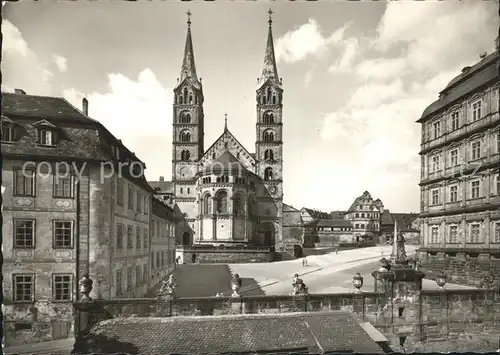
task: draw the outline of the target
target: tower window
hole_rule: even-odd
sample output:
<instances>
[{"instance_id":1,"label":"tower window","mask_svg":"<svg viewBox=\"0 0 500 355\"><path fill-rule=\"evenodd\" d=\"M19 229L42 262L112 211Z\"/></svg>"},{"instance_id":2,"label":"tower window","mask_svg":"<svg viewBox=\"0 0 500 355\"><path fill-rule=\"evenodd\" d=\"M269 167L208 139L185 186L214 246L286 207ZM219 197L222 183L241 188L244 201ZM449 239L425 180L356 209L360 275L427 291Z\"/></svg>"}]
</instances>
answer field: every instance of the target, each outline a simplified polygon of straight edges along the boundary
<instances>
[{"instance_id":1,"label":"tower window","mask_svg":"<svg viewBox=\"0 0 500 355\"><path fill-rule=\"evenodd\" d=\"M274 131L268 130L269 131L265 131L263 135L263 140L269 142L271 142L275 140L275 136Z\"/></svg>"},{"instance_id":2,"label":"tower window","mask_svg":"<svg viewBox=\"0 0 500 355\"><path fill-rule=\"evenodd\" d=\"M272 168L269 167L265 169L264 174L264 180L272 180L273 178L273 172Z\"/></svg>"},{"instance_id":3,"label":"tower window","mask_svg":"<svg viewBox=\"0 0 500 355\"><path fill-rule=\"evenodd\" d=\"M189 161L190 157L190 152L187 150L183 150L181 153L181 160L184 161Z\"/></svg>"},{"instance_id":4,"label":"tower window","mask_svg":"<svg viewBox=\"0 0 500 355\"><path fill-rule=\"evenodd\" d=\"M275 104L276 104L276 96L277 95L273 94L272 99L272 103Z\"/></svg>"},{"instance_id":5,"label":"tower window","mask_svg":"<svg viewBox=\"0 0 500 355\"><path fill-rule=\"evenodd\" d=\"M193 102L193 96L191 93L189 96L189 104L192 104Z\"/></svg>"},{"instance_id":6,"label":"tower window","mask_svg":"<svg viewBox=\"0 0 500 355\"><path fill-rule=\"evenodd\" d=\"M273 150L269 149L267 149L266 151L265 149L264 155L264 159L267 160L273 160L274 158Z\"/></svg>"},{"instance_id":7,"label":"tower window","mask_svg":"<svg viewBox=\"0 0 500 355\"><path fill-rule=\"evenodd\" d=\"M183 104L183 98L180 94L178 98L178 103L181 104Z\"/></svg>"},{"instance_id":8,"label":"tower window","mask_svg":"<svg viewBox=\"0 0 500 355\"><path fill-rule=\"evenodd\" d=\"M267 112L264 114L263 121L263 122L267 124L271 124L274 123L274 114L271 112Z\"/></svg>"},{"instance_id":9,"label":"tower window","mask_svg":"<svg viewBox=\"0 0 500 355\"><path fill-rule=\"evenodd\" d=\"M216 158L216 154L214 152L212 155L212 159L215 159Z\"/></svg>"},{"instance_id":10,"label":"tower window","mask_svg":"<svg viewBox=\"0 0 500 355\"><path fill-rule=\"evenodd\" d=\"M191 135L189 131L182 131L180 134L180 141L183 142L190 142L191 138Z\"/></svg>"},{"instance_id":11,"label":"tower window","mask_svg":"<svg viewBox=\"0 0 500 355\"><path fill-rule=\"evenodd\" d=\"M184 88L183 94L184 98L183 99L186 104L188 101L188 92L187 88Z\"/></svg>"},{"instance_id":12,"label":"tower window","mask_svg":"<svg viewBox=\"0 0 500 355\"><path fill-rule=\"evenodd\" d=\"M183 112L182 114L181 112L180 121L182 123L191 123L191 114L188 112Z\"/></svg>"},{"instance_id":13,"label":"tower window","mask_svg":"<svg viewBox=\"0 0 500 355\"><path fill-rule=\"evenodd\" d=\"M271 88L268 87L267 90L267 102L271 102L271 97L272 95Z\"/></svg>"}]
</instances>

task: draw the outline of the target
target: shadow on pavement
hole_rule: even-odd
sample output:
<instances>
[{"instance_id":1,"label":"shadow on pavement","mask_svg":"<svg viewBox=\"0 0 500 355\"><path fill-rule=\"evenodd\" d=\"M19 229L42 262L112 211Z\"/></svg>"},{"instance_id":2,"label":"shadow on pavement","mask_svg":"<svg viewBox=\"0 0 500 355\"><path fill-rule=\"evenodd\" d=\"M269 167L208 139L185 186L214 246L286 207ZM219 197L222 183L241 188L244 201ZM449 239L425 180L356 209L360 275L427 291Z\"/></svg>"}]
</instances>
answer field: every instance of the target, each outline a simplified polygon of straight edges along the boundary
<instances>
[{"instance_id":1,"label":"shadow on pavement","mask_svg":"<svg viewBox=\"0 0 500 355\"><path fill-rule=\"evenodd\" d=\"M228 294L232 293L230 281L232 276L228 265L194 264L183 264L176 267L174 274L177 285L176 292L176 297L210 297L214 296L218 293Z\"/></svg>"},{"instance_id":2,"label":"shadow on pavement","mask_svg":"<svg viewBox=\"0 0 500 355\"><path fill-rule=\"evenodd\" d=\"M240 294L247 296L256 296L265 295L265 293L255 280L256 279L250 278L241 278L242 280L242 286L240 290Z\"/></svg>"}]
</instances>

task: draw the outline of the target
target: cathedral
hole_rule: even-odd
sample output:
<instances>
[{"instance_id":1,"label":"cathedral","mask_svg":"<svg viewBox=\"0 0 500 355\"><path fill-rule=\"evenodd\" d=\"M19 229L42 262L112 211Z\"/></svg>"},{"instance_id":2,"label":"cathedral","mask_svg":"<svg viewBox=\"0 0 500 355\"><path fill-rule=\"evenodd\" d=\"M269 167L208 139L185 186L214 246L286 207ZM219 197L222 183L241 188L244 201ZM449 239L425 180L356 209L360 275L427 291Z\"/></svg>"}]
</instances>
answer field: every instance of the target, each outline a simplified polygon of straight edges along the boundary
<instances>
[{"instance_id":1,"label":"cathedral","mask_svg":"<svg viewBox=\"0 0 500 355\"><path fill-rule=\"evenodd\" d=\"M182 213L190 229L183 232L184 244L194 244L231 245L272 248L282 243L283 181L283 163L282 104L283 96L282 81L278 75L273 43L271 10L269 13L269 26L264 58L263 69L257 84L256 93L255 153L250 153L231 132L227 126L227 115L223 132L216 141L205 151L204 138L205 117L203 109L204 99L202 82L196 71L191 29L190 12L188 14L186 42L180 75L174 90L172 160L172 184L174 201Z\"/></svg>"}]
</instances>

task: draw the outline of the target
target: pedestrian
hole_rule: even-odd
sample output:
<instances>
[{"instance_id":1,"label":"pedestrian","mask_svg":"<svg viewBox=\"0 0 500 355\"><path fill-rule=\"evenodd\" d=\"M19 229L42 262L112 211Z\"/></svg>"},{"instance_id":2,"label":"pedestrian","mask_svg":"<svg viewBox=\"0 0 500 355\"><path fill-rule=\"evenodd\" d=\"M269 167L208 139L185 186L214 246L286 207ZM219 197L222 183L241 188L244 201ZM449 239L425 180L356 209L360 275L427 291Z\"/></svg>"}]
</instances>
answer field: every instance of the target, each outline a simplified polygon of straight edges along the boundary
<instances>
[{"instance_id":1,"label":"pedestrian","mask_svg":"<svg viewBox=\"0 0 500 355\"><path fill-rule=\"evenodd\" d=\"M302 265L304 266L308 266L307 259L305 256L302 261Z\"/></svg>"}]
</instances>

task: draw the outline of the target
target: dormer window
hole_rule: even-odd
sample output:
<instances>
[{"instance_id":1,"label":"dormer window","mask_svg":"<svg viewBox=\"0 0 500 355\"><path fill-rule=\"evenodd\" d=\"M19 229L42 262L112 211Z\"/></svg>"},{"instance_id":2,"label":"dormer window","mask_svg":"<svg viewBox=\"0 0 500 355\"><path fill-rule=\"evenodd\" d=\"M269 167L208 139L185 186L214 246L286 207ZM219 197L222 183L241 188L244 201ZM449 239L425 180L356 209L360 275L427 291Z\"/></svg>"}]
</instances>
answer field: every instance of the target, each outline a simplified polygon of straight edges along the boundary
<instances>
[{"instance_id":1,"label":"dormer window","mask_svg":"<svg viewBox=\"0 0 500 355\"><path fill-rule=\"evenodd\" d=\"M4 142L11 143L15 141L15 128L13 124L9 123L2 123L1 136L1 141Z\"/></svg>"},{"instance_id":2,"label":"dormer window","mask_svg":"<svg viewBox=\"0 0 500 355\"><path fill-rule=\"evenodd\" d=\"M38 130L38 144L44 146L55 146L57 143L57 132L56 127L52 124L45 120L34 123Z\"/></svg>"},{"instance_id":3,"label":"dormer window","mask_svg":"<svg viewBox=\"0 0 500 355\"><path fill-rule=\"evenodd\" d=\"M4 116L2 116L1 121L1 139L2 143L12 143L16 141L18 137L18 131L19 127L16 127L16 124L8 118Z\"/></svg>"},{"instance_id":4,"label":"dormer window","mask_svg":"<svg viewBox=\"0 0 500 355\"><path fill-rule=\"evenodd\" d=\"M55 144L55 133L53 130L47 129L39 129L38 133L39 143L39 144L47 146L54 146Z\"/></svg>"}]
</instances>

